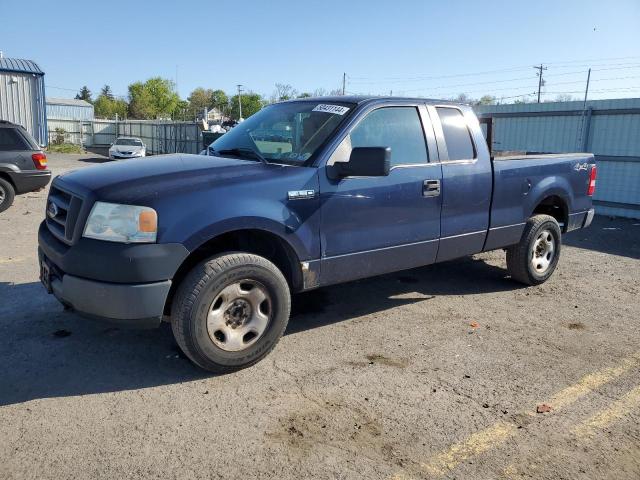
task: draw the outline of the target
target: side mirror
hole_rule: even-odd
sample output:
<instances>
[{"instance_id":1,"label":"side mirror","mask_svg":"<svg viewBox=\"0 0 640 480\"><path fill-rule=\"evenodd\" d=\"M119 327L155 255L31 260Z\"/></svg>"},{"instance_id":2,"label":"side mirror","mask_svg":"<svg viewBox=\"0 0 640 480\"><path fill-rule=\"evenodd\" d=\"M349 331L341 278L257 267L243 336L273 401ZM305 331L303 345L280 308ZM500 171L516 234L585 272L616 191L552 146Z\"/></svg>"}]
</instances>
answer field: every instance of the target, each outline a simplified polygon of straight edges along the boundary
<instances>
[{"instance_id":1,"label":"side mirror","mask_svg":"<svg viewBox=\"0 0 640 480\"><path fill-rule=\"evenodd\" d=\"M338 178L342 178L352 176L389 176L390 166L391 149L388 147L357 147L353 148L348 162L337 162L333 165L334 173Z\"/></svg>"}]
</instances>

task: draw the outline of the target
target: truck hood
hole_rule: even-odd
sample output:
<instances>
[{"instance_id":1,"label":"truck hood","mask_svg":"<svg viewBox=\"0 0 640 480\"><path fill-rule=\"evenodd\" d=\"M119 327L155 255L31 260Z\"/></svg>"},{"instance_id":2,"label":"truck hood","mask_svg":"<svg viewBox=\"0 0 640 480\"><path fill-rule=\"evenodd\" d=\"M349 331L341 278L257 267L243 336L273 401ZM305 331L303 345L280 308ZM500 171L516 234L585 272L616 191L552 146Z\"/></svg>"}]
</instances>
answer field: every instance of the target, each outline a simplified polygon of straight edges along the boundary
<instances>
[{"instance_id":1,"label":"truck hood","mask_svg":"<svg viewBox=\"0 0 640 480\"><path fill-rule=\"evenodd\" d=\"M56 181L61 183L69 189L81 193L90 194L99 200L126 203L132 203L138 201L142 204L153 204L153 198L170 196L180 192L209 188L222 183L226 185L239 182L256 181L258 177L268 177L275 176L284 169L297 168L271 164L267 165L260 162L203 155L174 154L135 159L126 162L108 163L62 174Z\"/></svg>"}]
</instances>

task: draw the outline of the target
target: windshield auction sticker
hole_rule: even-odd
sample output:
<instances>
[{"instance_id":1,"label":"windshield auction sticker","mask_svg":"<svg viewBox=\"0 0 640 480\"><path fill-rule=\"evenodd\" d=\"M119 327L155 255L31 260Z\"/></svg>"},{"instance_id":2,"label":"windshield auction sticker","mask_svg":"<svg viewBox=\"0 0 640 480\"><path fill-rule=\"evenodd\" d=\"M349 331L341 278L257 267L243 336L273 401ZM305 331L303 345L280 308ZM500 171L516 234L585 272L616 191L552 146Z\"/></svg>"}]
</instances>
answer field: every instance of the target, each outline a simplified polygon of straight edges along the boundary
<instances>
[{"instance_id":1,"label":"windshield auction sticker","mask_svg":"<svg viewBox=\"0 0 640 480\"><path fill-rule=\"evenodd\" d=\"M345 113L349 111L349 107L346 107L338 105L323 104L319 104L311 111L318 112L322 112L340 115L344 115Z\"/></svg>"}]
</instances>

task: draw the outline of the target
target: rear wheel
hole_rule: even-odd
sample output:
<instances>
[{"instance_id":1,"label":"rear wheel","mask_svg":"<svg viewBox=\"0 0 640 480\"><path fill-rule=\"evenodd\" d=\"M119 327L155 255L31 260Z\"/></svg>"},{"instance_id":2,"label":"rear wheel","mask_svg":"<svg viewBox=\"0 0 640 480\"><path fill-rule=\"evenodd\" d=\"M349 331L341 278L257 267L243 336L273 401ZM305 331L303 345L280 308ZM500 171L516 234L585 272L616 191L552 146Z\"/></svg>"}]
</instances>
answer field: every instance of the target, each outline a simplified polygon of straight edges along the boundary
<instances>
[{"instance_id":1,"label":"rear wheel","mask_svg":"<svg viewBox=\"0 0 640 480\"><path fill-rule=\"evenodd\" d=\"M178 345L193 362L206 370L221 373L237 370L257 363L273 349L282 335L288 322L290 310L290 292L285 278L276 266L265 258L247 253L229 253L216 256L200 263L190 272L179 287L175 299L172 318L172 329Z\"/></svg>"},{"instance_id":2,"label":"rear wheel","mask_svg":"<svg viewBox=\"0 0 640 480\"><path fill-rule=\"evenodd\" d=\"M0 212L2 212L9 208L13 203L15 196L15 191L13 185L4 179L0 178Z\"/></svg>"},{"instance_id":3,"label":"rear wheel","mask_svg":"<svg viewBox=\"0 0 640 480\"><path fill-rule=\"evenodd\" d=\"M530 285L537 285L546 281L553 273L559 260L561 245L561 230L555 218L547 215L535 215L529 219L525 227L520 243L508 248L506 257L508 270L514 280Z\"/></svg>"}]
</instances>

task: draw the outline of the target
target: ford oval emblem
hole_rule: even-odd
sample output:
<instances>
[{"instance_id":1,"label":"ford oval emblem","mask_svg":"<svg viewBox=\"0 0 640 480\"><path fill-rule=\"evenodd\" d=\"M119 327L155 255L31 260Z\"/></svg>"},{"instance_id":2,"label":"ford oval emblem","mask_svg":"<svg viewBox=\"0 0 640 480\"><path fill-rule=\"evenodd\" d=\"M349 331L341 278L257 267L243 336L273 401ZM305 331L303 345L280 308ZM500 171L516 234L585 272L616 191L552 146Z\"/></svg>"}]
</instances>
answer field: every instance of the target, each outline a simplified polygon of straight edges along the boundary
<instances>
[{"instance_id":1,"label":"ford oval emblem","mask_svg":"<svg viewBox=\"0 0 640 480\"><path fill-rule=\"evenodd\" d=\"M58 208L56 204L52 202L49 202L49 204L47 208L47 213L49 217L53 218L57 216L59 212Z\"/></svg>"}]
</instances>

